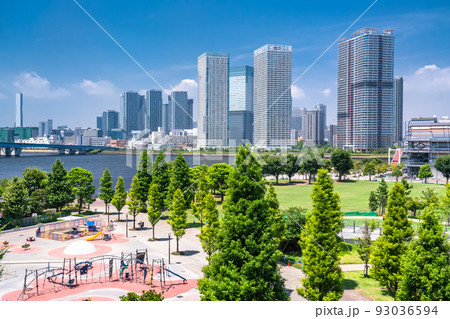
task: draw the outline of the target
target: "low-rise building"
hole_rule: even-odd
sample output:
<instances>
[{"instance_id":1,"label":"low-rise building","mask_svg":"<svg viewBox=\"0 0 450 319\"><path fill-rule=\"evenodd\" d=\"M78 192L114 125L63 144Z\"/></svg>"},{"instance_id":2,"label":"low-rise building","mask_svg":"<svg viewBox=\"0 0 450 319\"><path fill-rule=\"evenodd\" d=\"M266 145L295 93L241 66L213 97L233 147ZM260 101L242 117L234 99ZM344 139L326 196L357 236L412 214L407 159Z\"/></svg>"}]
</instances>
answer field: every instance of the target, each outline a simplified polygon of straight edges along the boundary
<instances>
[{"instance_id":1,"label":"low-rise building","mask_svg":"<svg viewBox=\"0 0 450 319\"><path fill-rule=\"evenodd\" d=\"M412 118L408 123L408 127L406 137L406 149L405 151L407 158L405 165L407 169L409 177L418 177L418 172L420 167L426 164L433 166L438 157L448 155L450 154L450 121L448 117L443 117L439 119L436 117L421 117L417 118Z\"/></svg>"}]
</instances>

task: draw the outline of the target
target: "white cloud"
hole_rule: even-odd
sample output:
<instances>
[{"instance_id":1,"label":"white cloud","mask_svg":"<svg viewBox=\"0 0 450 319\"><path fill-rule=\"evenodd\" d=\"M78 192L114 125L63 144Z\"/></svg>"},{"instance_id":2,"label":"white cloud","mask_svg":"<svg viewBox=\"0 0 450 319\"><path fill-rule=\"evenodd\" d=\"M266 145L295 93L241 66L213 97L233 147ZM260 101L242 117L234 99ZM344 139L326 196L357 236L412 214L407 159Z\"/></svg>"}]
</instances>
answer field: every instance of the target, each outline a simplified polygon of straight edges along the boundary
<instances>
[{"instance_id":1,"label":"white cloud","mask_svg":"<svg viewBox=\"0 0 450 319\"><path fill-rule=\"evenodd\" d=\"M434 71L439 70L439 67L438 67L434 64L430 65L427 65L423 67L418 69L415 73L416 75L420 75L428 71Z\"/></svg>"},{"instance_id":2,"label":"white cloud","mask_svg":"<svg viewBox=\"0 0 450 319\"><path fill-rule=\"evenodd\" d=\"M100 80L96 82L94 81L84 79L81 83L76 85L78 87L84 91L87 95L104 96L117 95L117 91L116 88L113 83L110 82L106 80Z\"/></svg>"},{"instance_id":3,"label":"white cloud","mask_svg":"<svg viewBox=\"0 0 450 319\"><path fill-rule=\"evenodd\" d=\"M450 67L441 68L434 64L430 64L418 69L412 74L404 77L404 119L408 121L410 117L417 116L431 116L436 114L437 116L450 115Z\"/></svg>"},{"instance_id":4,"label":"white cloud","mask_svg":"<svg viewBox=\"0 0 450 319\"><path fill-rule=\"evenodd\" d=\"M195 93L196 96L198 94L197 89L198 91L198 85L196 81L192 79L183 79L183 80L173 87L172 88L171 90L186 91L188 92L188 95L192 95Z\"/></svg>"},{"instance_id":5,"label":"white cloud","mask_svg":"<svg viewBox=\"0 0 450 319\"><path fill-rule=\"evenodd\" d=\"M57 98L71 95L69 91L63 88L57 88L55 89L51 88L51 83L45 78L40 77L39 75L34 72L25 72L16 77L16 81L14 82L14 86L22 92L23 92L25 96L35 98Z\"/></svg>"},{"instance_id":6,"label":"white cloud","mask_svg":"<svg viewBox=\"0 0 450 319\"><path fill-rule=\"evenodd\" d=\"M328 88L322 91L322 92L325 97L329 97L331 93L331 89Z\"/></svg>"},{"instance_id":7,"label":"white cloud","mask_svg":"<svg viewBox=\"0 0 450 319\"><path fill-rule=\"evenodd\" d=\"M295 86L297 85L292 85L291 88L291 93L292 99L296 100L300 100L305 98L306 96L302 88Z\"/></svg>"}]
</instances>

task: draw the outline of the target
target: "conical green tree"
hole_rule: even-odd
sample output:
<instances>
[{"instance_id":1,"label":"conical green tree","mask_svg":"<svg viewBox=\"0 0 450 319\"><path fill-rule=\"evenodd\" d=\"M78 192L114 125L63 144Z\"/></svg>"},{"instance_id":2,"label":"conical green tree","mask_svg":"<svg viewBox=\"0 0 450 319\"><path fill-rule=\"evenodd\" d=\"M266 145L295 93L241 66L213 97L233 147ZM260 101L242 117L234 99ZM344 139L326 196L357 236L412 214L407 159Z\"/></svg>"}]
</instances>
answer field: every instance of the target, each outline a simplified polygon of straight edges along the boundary
<instances>
[{"instance_id":1,"label":"conical green tree","mask_svg":"<svg viewBox=\"0 0 450 319\"><path fill-rule=\"evenodd\" d=\"M180 188L184 196L186 202L187 208L189 207L191 202L192 202L193 196L189 166L186 162L184 157L180 153L177 157L173 163L170 173L170 182L166 198L166 206L170 207L171 206L175 191Z\"/></svg>"},{"instance_id":2,"label":"conical green tree","mask_svg":"<svg viewBox=\"0 0 450 319\"><path fill-rule=\"evenodd\" d=\"M139 188L137 176L134 176L132 182L130 190L128 194L128 199L126 203L128 207L128 211L133 217L133 230L137 229L136 228L135 226L136 218L136 217L140 212L142 210L140 196L138 188Z\"/></svg>"},{"instance_id":3,"label":"conical green tree","mask_svg":"<svg viewBox=\"0 0 450 319\"><path fill-rule=\"evenodd\" d=\"M167 198L168 189L170 182L170 176L169 167L165 159L164 152L160 151L153 164L153 168L152 173L153 171L152 179L153 183L157 184L161 195L162 200Z\"/></svg>"},{"instance_id":4,"label":"conical green tree","mask_svg":"<svg viewBox=\"0 0 450 319\"><path fill-rule=\"evenodd\" d=\"M158 185L154 183L152 183L150 187L148 199L148 209L147 213L150 224L151 222L153 235L152 239L155 240L155 226L160 219L162 215L162 209L163 205L159 190L158 189Z\"/></svg>"},{"instance_id":5,"label":"conical green tree","mask_svg":"<svg viewBox=\"0 0 450 319\"><path fill-rule=\"evenodd\" d=\"M151 163L148 159L148 153L145 149L141 154L139 160L138 170L136 175L137 177L137 194L140 201L140 205L141 209L145 210L145 205L147 198L150 186L152 182L151 167Z\"/></svg>"},{"instance_id":6,"label":"conical green tree","mask_svg":"<svg viewBox=\"0 0 450 319\"><path fill-rule=\"evenodd\" d=\"M103 175L100 180L99 198L103 200L105 204L105 211L108 215L108 222L109 220L109 214L108 205L112 200L114 196L115 192L112 186L113 185L110 171L106 168L103 173Z\"/></svg>"},{"instance_id":7,"label":"conical green tree","mask_svg":"<svg viewBox=\"0 0 450 319\"><path fill-rule=\"evenodd\" d=\"M340 211L339 198L338 193L334 191L333 182L326 169L319 169L317 181L314 185L312 193L313 207L312 211L307 213L306 219L305 230L301 234L301 241L303 269L306 276L302 281L302 287L297 289L298 293L309 300L316 301L331 301L340 299L343 292L343 278L339 262L339 255L341 248L341 241L338 235L342 228L342 215Z\"/></svg>"},{"instance_id":8,"label":"conical green tree","mask_svg":"<svg viewBox=\"0 0 450 319\"><path fill-rule=\"evenodd\" d=\"M217 237L217 251L211 256L210 264L203 268L204 277L197 282L203 300L228 300L232 301L245 300L259 300L263 301L278 300L288 300L288 295L284 286L284 280L281 276L277 262L281 258L281 254L277 249L278 241L273 230L273 211L265 196L265 185L261 168L247 148L240 147L236 156L235 168L231 170L227 183L229 187L227 191L223 207L224 214Z\"/></svg>"},{"instance_id":9,"label":"conical green tree","mask_svg":"<svg viewBox=\"0 0 450 319\"><path fill-rule=\"evenodd\" d=\"M369 210L370 212L374 212L378 211L378 200L375 191L371 191L369 197Z\"/></svg>"},{"instance_id":10,"label":"conical green tree","mask_svg":"<svg viewBox=\"0 0 450 319\"><path fill-rule=\"evenodd\" d=\"M62 162L58 158L52 166L52 172L48 174L47 193L47 198L49 207L56 208L56 211L60 211L62 207L70 203L74 200L74 197L71 183L67 175L67 171L64 167Z\"/></svg>"},{"instance_id":11,"label":"conical green tree","mask_svg":"<svg viewBox=\"0 0 450 319\"><path fill-rule=\"evenodd\" d=\"M127 193L125 191L123 177L119 176L115 189L115 194L112 200L112 203L116 209L118 213L118 219L120 222L120 214L122 209L126 204L127 197Z\"/></svg>"},{"instance_id":12,"label":"conical green tree","mask_svg":"<svg viewBox=\"0 0 450 319\"><path fill-rule=\"evenodd\" d=\"M187 226L187 216L185 199L181 190L177 189L174 194L169 216L168 218L168 222L170 225L173 232L176 237L176 252L179 253L179 240L185 233Z\"/></svg>"},{"instance_id":13,"label":"conical green tree","mask_svg":"<svg viewBox=\"0 0 450 319\"><path fill-rule=\"evenodd\" d=\"M212 194L206 194L206 196L202 198L201 206L203 207L204 215L204 219L206 223L205 227L202 227L201 232L199 236L203 249L206 253L208 262L210 262L212 254L217 250L217 234L219 230L219 213L216 207L216 200Z\"/></svg>"},{"instance_id":14,"label":"conical green tree","mask_svg":"<svg viewBox=\"0 0 450 319\"><path fill-rule=\"evenodd\" d=\"M378 200L378 206L380 210L380 215L383 217L385 213L385 209L388 202L389 193L387 184L384 179L385 178L382 178L379 184L378 188L376 192L377 202Z\"/></svg>"},{"instance_id":15,"label":"conical green tree","mask_svg":"<svg viewBox=\"0 0 450 319\"><path fill-rule=\"evenodd\" d=\"M439 214L432 208L428 208L421 216L423 221L418 228L418 238L413 240L409 245L405 255L402 257L401 271L402 277L397 294L397 299L405 301L425 301L450 300L450 262L449 253L450 247L448 237L444 230L443 226L440 222Z\"/></svg>"},{"instance_id":16,"label":"conical green tree","mask_svg":"<svg viewBox=\"0 0 450 319\"><path fill-rule=\"evenodd\" d=\"M194 201L191 204L192 212L194 216L200 220L201 230L203 227L203 216L205 207L204 206L206 202L204 199L209 193L210 189L209 182L207 176L207 171L201 171L198 178L196 182L197 187L196 188L196 192L194 197Z\"/></svg>"},{"instance_id":17,"label":"conical green tree","mask_svg":"<svg viewBox=\"0 0 450 319\"><path fill-rule=\"evenodd\" d=\"M9 217L13 219L23 218L28 212L28 199L28 193L26 188L24 184L21 179L15 176L8 184L4 192L3 197L5 201L3 209L3 217Z\"/></svg>"},{"instance_id":18,"label":"conical green tree","mask_svg":"<svg viewBox=\"0 0 450 319\"><path fill-rule=\"evenodd\" d=\"M395 297L401 277L401 256L405 253L408 243L411 239L413 234L413 230L411 226L411 222L407 220L407 211L405 206L406 200L406 196L403 184L399 183L395 183L391 189L389 194L389 198L387 206L387 211L382 227L383 231L381 236L376 240L372 249L371 258L372 267L370 272L371 276L377 280L381 286L386 288L388 292L391 296Z\"/></svg>"}]
</instances>

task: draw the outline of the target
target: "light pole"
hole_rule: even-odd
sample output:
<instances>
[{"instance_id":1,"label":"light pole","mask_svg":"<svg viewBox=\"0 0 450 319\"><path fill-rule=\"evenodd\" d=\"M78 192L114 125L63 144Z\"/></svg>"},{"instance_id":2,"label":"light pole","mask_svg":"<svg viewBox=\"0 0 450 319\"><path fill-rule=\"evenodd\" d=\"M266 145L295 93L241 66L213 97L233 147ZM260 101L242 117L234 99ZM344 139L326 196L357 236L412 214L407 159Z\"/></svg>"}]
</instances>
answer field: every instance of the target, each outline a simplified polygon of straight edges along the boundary
<instances>
[{"instance_id":1,"label":"light pole","mask_svg":"<svg viewBox=\"0 0 450 319\"><path fill-rule=\"evenodd\" d=\"M168 264L170 264L170 253L171 255L170 247L171 235L172 234L168 233Z\"/></svg>"},{"instance_id":2,"label":"light pole","mask_svg":"<svg viewBox=\"0 0 450 319\"><path fill-rule=\"evenodd\" d=\"M128 238L128 211L126 214L126 238Z\"/></svg>"}]
</instances>

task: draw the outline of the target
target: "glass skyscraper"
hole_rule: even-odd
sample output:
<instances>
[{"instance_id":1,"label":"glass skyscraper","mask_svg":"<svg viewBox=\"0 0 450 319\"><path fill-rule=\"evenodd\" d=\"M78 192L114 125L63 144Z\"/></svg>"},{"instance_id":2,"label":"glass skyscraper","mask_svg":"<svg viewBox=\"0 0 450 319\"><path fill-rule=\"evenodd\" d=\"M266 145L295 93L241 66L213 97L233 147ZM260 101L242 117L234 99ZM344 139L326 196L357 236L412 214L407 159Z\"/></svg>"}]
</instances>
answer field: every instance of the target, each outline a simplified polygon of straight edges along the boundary
<instances>
[{"instance_id":1,"label":"glass skyscraper","mask_svg":"<svg viewBox=\"0 0 450 319\"><path fill-rule=\"evenodd\" d=\"M338 46L338 88L337 111L337 143L339 148L349 148L361 151L391 147L393 140L393 95L394 41L393 30L385 30L380 35L377 29L369 28L364 28L352 34L350 38L342 39Z\"/></svg>"},{"instance_id":2,"label":"glass skyscraper","mask_svg":"<svg viewBox=\"0 0 450 319\"><path fill-rule=\"evenodd\" d=\"M16 93L16 116L15 127L23 127L23 95L21 92L17 92L19 93Z\"/></svg>"},{"instance_id":3,"label":"glass skyscraper","mask_svg":"<svg viewBox=\"0 0 450 319\"><path fill-rule=\"evenodd\" d=\"M230 146L241 145L249 142L253 144L253 97L254 75L254 68L250 66L239 66L235 67L230 67L229 78L229 140Z\"/></svg>"},{"instance_id":4,"label":"glass skyscraper","mask_svg":"<svg viewBox=\"0 0 450 319\"><path fill-rule=\"evenodd\" d=\"M153 89L151 90L147 90L145 96L145 114L146 112L145 128L152 131L158 131L158 127L163 127L162 120L162 91Z\"/></svg>"},{"instance_id":5,"label":"glass skyscraper","mask_svg":"<svg viewBox=\"0 0 450 319\"><path fill-rule=\"evenodd\" d=\"M403 77L395 77L394 80L394 142L401 142L403 139Z\"/></svg>"},{"instance_id":6,"label":"glass skyscraper","mask_svg":"<svg viewBox=\"0 0 450 319\"><path fill-rule=\"evenodd\" d=\"M240 66L236 67L230 67L229 76L229 111L248 111L253 112L253 96L254 74L254 68L250 66Z\"/></svg>"},{"instance_id":7,"label":"glass skyscraper","mask_svg":"<svg viewBox=\"0 0 450 319\"><path fill-rule=\"evenodd\" d=\"M254 95L253 106L254 110L253 137L253 143L256 147L265 148L287 148L291 146L291 126L292 104L291 93L292 71L292 47L287 45L274 45L268 44L254 51Z\"/></svg>"},{"instance_id":8,"label":"glass skyscraper","mask_svg":"<svg viewBox=\"0 0 450 319\"><path fill-rule=\"evenodd\" d=\"M126 133L128 135L133 131L144 130L145 126L145 122L146 114L144 104L144 96L139 95L139 93L130 91L131 92L124 92L121 96L121 127Z\"/></svg>"},{"instance_id":9,"label":"glass skyscraper","mask_svg":"<svg viewBox=\"0 0 450 319\"><path fill-rule=\"evenodd\" d=\"M193 108L192 110L193 104L189 102L187 91L172 91L168 98L168 107L169 131L177 129L192 129Z\"/></svg>"},{"instance_id":10,"label":"glass skyscraper","mask_svg":"<svg viewBox=\"0 0 450 319\"><path fill-rule=\"evenodd\" d=\"M229 87L229 55L225 53L216 53L206 52L198 57L198 132L197 147L224 147L228 145L228 137Z\"/></svg>"}]
</instances>

